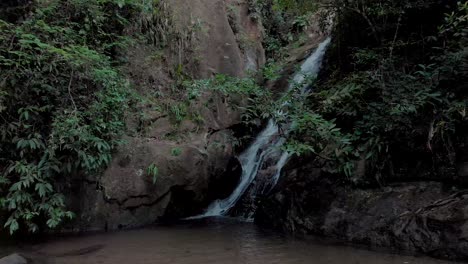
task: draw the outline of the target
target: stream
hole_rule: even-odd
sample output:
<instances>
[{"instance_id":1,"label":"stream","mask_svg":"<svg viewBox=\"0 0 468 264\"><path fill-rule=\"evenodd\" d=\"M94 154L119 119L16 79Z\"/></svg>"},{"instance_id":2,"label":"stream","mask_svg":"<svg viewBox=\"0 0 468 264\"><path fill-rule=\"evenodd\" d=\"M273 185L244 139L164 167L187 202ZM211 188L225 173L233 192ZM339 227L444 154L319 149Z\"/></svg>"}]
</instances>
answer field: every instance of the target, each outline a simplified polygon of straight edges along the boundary
<instances>
[{"instance_id":1,"label":"stream","mask_svg":"<svg viewBox=\"0 0 468 264\"><path fill-rule=\"evenodd\" d=\"M263 174L263 182L253 191L245 198L251 206L247 206L241 214L247 220L253 220L255 209L254 204L257 195L268 193L276 185L281 174L281 170L286 164L291 154L281 149L286 140L279 135L279 128L273 119L270 119L266 127L259 134L251 145L239 156L239 160L242 166L242 173L239 184L230 196L225 199L214 201L207 209L204 214L190 218L194 219L206 217L231 215L231 210L242 198L248 189L257 178L259 174ZM320 43L317 47L302 64L299 71L294 75L288 87L288 91L297 87L301 90L303 94L307 94L308 85L307 81L309 77L316 77L321 67L323 58L331 40L330 36ZM276 114L281 115L288 115L280 111ZM274 166L269 165L267 161L270 161ZM288 103L286 101L283 105Z\"/></svg>"},{"instance_id":2,"label":"stream","mask_svg":"<svg viewBox=\"0 0 468 264\"><path fill-rule=\"evenodd\" d=\"M304 240L285 236L272 231L260 229L252 223L236 220L231 218L217 217L182 222L174 225L149 227L144 229L91 235L56 238L27 246L23 245L20 252L39 263L48 264L173 264L208 264L212 263L229 264L249 263L254 264L278 263L285 264L396 264L447 264L451 262L422 257L423 258L396 255L388 253L376 252L312 239Z\"/></svg>"}]
</instances>

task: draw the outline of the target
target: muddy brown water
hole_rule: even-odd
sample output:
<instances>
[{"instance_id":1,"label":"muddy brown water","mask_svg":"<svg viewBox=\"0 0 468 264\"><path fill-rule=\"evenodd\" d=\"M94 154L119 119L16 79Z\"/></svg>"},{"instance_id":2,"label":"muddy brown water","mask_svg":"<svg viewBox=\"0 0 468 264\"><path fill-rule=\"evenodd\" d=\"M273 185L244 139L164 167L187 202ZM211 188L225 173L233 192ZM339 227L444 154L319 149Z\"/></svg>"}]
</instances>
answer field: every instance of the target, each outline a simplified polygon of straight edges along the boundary
<instances>
[{"instance_id":1,"label":"muddy brown water","mask_svg":"<svg viewBox=\"0 0 468 264\"><path fill-rule=\"evenodd\" d=\"M371 251L365 249L341 245L335 243L297 239L279 234L275 232L263 230L252 224L224 218L212 218L208 219L186 222L169 226L159 226L137 230L79 236L75 236L56 238L32 245L23 245L19 251L39 263L62 264L198 264L218 263L223 264L237 264L241 263L262 264L270 263L275 264L356 264L447 264L451 262L422 257L403 256L395 254Z\"/></svg>"}]
</instances>

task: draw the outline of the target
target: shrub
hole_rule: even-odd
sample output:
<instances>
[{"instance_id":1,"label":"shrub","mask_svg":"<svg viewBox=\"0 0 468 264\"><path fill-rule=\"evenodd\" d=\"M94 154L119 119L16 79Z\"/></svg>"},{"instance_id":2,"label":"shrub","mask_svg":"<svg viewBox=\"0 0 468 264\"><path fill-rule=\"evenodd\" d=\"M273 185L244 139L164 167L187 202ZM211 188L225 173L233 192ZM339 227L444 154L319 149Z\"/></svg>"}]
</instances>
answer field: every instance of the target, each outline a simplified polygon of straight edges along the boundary
<instances>
[{"instance_id":1,"label":"shrub","mask_svg":"<svg viewBox=\"0 0 468 264\"><path fill-rule=\"evenodd\" d=\"M93 175L98 172L110 162L112 150L119 144L119 136L124 129L123 117L129 101L129 86L116 67L115 54L131 40L123 32L131 17L142 10L143 4L137 1L115 0L94 1L86 0L67 0L36 1L33 14L24 21L13 24L0 20L0 146L0 208L7 219L3 226L13 233L23 227L32 232L38 231L44 223L50 228L56 227L66 219L73 217L73 213L68 210L62 193L73 176L82 174Z\"/></svg>"}]
</instances>

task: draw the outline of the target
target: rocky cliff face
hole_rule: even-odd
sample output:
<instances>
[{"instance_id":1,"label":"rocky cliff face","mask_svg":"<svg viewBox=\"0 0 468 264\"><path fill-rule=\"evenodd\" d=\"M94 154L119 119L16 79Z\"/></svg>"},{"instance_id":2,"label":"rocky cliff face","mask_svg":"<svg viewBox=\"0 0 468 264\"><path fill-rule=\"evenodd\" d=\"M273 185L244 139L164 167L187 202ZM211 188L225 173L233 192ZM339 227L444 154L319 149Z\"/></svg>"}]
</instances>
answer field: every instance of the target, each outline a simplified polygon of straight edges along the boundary
<instances>
[{"instance_id":1,"label":"rocky cliff face","mask_svg":"<svg viewBox=\"0 0 468 264\"><path fill-rule=\"evenodd\" d=\"M211 200L228 196L237 183L239 167L234 157L233 134L240 121L240 111L236 109L223 96L208 93L189 111L196 111L203 122L188 119L175 123L169 115L160 110L161 104L170 109L179 103L174 96L142 105L135 113L129 113L126 141L115 156L111 165L98 180L77 179L78 185L73 196L80 197L74 203L75 211L79 212L77 221L71 228L75 230L95 230L129 228L153 223L158 219L187 217L201 212ZM196 78L208 78L218 73L241 77L248 71L257 69L266 62L262 44L262 26L248 17L248 8L244 1L224 0L199 0L191 1L173 0L166 2L167 11L172 20L171 27L192 30L184 33L183 38L168 44L169 48L162 54L156 53L150 46L140 45L129 48L127 52L128 64L127 70L131 81L144 96L159 94L169 94L177 79L183 74L182 69ZM147 168L153 164L157 166L158 174L155 180L147 173Z\"/></svg>"},{"instance_id":2,"label":"rocky cliff face","mask_svg":"<svg viewBox=\"0 0 468 264\"><path fill-rule=\"evenodd\" d=\"M283 180L278 186L276 191L263 201L257 213L256 223L300 234L322 235L358 244L364 244L375 248L382 247L414 253L418 252L437 257L458 260L468 260L468 191L436 182L415 182L395 183L383 188L358 188L343 183L340 179L322 172L322 169L306 162L299 164L295 164L293 169L285 171Z\"/></svg>"}]
</instances>

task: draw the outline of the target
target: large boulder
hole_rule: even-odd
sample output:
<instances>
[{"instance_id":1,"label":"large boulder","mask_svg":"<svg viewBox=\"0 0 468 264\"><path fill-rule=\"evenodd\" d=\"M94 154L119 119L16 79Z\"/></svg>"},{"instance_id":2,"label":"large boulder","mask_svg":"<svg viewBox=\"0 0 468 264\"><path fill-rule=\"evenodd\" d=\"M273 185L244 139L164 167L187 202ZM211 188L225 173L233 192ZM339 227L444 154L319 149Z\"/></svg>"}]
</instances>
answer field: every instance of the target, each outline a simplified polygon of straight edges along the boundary
<instances>
[{"instance_id":1,"label":"large boulder","mask_svg":"<svg viewBox=\"0 0 468 264\"><path fill-rule=\"evenodd\" d=\"M285 178L276 191L263 201L255 219L259 223L299 234L310 234L321 235L355 243L364 244L374 247L384 247L414 253L422 253L441 258L467 261L468 257L468 190L462 190L436 182L409 182L393 184L383 188L362 189L344 184L337 178L324 174L320 168L314 168L309 164L295 169L289 170L285 173Z\"/></svg>"},{"instance_id":2,"label":"large boulder","mask_svg":"<svg viewBox=\"0 0 468 264\"><path fill-rule=\"evenodd\" d=\"M208 135L200 136L197 141L194 137L190 143L179 144L171 141L148 138L129 138L127 144L123 145L115 156L111 165L98 181L90 180L84 180L77 196L82 198L75 205L79 214L78 224L72 228L82 231L128 228L151 224L164 218L181 218L195 215L201 213L211 200L227 196L236 186L240 172L230 173L229 165L232 161L234 154L229 142L230 136L228 130ZM158 168L157 174L153 175L146 170L153 165ZM225 182L230 184L221 188L215 188Z\"/></svg>"}]
</instances>

